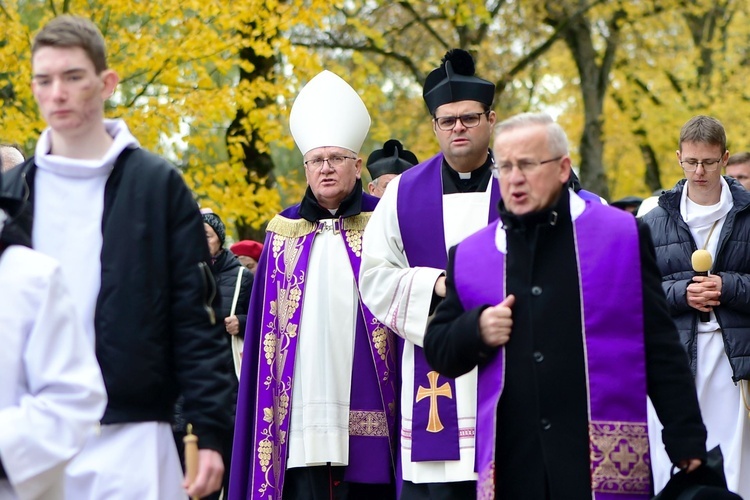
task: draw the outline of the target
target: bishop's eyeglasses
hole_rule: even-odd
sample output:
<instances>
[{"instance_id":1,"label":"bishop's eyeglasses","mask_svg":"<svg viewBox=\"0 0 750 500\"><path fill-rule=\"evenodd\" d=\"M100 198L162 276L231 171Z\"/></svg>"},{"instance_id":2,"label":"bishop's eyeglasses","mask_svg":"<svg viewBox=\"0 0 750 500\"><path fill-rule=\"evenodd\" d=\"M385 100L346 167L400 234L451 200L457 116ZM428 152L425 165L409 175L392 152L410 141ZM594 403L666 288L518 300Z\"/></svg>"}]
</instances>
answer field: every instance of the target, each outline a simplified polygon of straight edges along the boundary
<instances>
[{"instance_id":1,"label":"bishop's eyeglasses","mask_svg":"<svg viewBox=\"0 0 750 500\"><path fill-rule=\"evenodd\" d=\"M702 165L706 172L711 172L716 170L721 166L722 157L716 159L707 159L701 160L693 159L681 160L680 163L681 167L687 172L692 172L696 171L699 165Z\"/></svg>"},{"instance_id":2,"label":"bishop's eyeglasses","mask_svg":"<svg viewBox=\"0 0 750 500\"><path fill-rule=\"evenodd\" d=\"M308 169L321 170L325 162L328 162L329 166L335 169L342 166L347 159L356 160L356 157L353 157L341 155L337 155L324 158L315 158L310 160L304 161L304 164Z\"/></svg>"},{"instance_id":3,"label":"bishop's eyeglasses","mask_svg":"<svg viewBox=\"0 0 750 500\"><path fill-rule=\"evenodd\" d=\"M463 114L459 116L449 116L433 117L439 129L446 131L451 131L459 120L465 128L473 128L478 126L483 115L489 115L490 110L482 112L470 113Z\"/></svg>"}]
</instances>

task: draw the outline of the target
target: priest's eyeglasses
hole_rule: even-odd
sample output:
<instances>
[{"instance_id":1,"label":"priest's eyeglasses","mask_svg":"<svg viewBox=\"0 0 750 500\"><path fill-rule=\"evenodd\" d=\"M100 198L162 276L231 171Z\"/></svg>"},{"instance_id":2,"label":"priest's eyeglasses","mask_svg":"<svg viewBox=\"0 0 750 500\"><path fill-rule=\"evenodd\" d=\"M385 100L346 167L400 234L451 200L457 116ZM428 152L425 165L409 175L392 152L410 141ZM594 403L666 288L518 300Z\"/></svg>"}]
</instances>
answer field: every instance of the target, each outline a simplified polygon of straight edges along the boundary
<instances>
[{"instance_id":1,"label":"priest's eyeglasses","mask_svg":"<svg viewBox=\"0 0 750 500\"><path fill-rule=\"evenodd\" d=\"M310 160L304 161L304 165L309 169L310 168L317 170L321 170L325 162L328 162L329 166L335 169L342 166L347 159L356 160L356 157L345 156L341 155L330 156L332 157L320 158L315 158Z\"/></svg>"},{"instance_id":2,"label":"priest's eyeglasses","mask_svg":"<svg viewBox=\"0 0 750 500\"><path fill-rule=\"evenodd\" d=\"M488 115L491 111L483 111L485 112L468 113L458 116L447 116L435 117L434 119L439 129L446 131L451 131L459 120L465 128L473 128L478 126L483 115Z\"/></svg>"},{"instance_id":3,"label":"priest's eyeglasses","mask_svg":"<svg viewBox=\"0 0 750 500\"><path fill-rule=\"evenodd\" d=\"M557 157L541 161L533 160L521 160L516 163L513 163L508 161L501 163L496 167L500 175L503 176L509 175L515 166L525 175L533 171L541 165L561 160L564 156L559 156Z\"/></svg>"},{"instance_id":4,"label":"priest's eyeglasses","mask_svg":"<svg viewBox=\"0 0 750 500\"><path fill-rule=\"evenodd\" d=\"M687 172L692 172L696 171L699 165L702 165L706 172L711 172L717 170L721 164L722 159L721 157L717 159L706 159L702 160L692 159L688 159L680 162L681 167Z\"/></svg>"}]
</instances>

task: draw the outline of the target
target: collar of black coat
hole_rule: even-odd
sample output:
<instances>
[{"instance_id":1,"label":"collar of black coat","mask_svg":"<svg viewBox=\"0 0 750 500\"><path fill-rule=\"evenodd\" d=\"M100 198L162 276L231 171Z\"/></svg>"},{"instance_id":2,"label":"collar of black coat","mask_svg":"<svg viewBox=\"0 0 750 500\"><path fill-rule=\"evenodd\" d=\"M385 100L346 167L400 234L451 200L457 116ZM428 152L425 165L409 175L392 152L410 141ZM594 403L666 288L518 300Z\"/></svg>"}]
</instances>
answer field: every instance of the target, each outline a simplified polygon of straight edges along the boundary
<instances>
[{"instance_id":1,"label":"collar of black coat","mask_svg":"<svg viewBox=\"0 0 750 500\"><path fill-rule=\"evenodd\" d=\"M362 199L362 181L358 178L351 193L343 200L334 215L327 209L320 206L317 200L308 186L300 206L299 215L307 221L314 222L324 219L338 218L342 217L344 218L353 216L361 213Z\"/></svg>"},{"instance_id":2,"label":"collar of black coat","mask_svg":"<svg viewBox=\"0 0 750 500\"><path fill-rule=\"evenodd\" d=\"M241 264L231 252L224 248L222 248L215 258L211 258L209 266L211 270L214 274L217 274L238 268Z\"/></svg>"},{"instance_id":3,"label":"collar of black coat","mask_svg":"<svg viewBox=\"0 0 750 500\"><path fill-rule=\"evenodd\" d=\"M564 185L557 200L549 207L542 210L521 215L516 215L510 212L506 209L502 200L499 202L499 208L500 218L505 229L510 230L519 230L524 231L540 225L557 225L562 214L568 214L568 218L570 211L569 205L570 201L569 191Z\"/></svg>"}]
</instances>

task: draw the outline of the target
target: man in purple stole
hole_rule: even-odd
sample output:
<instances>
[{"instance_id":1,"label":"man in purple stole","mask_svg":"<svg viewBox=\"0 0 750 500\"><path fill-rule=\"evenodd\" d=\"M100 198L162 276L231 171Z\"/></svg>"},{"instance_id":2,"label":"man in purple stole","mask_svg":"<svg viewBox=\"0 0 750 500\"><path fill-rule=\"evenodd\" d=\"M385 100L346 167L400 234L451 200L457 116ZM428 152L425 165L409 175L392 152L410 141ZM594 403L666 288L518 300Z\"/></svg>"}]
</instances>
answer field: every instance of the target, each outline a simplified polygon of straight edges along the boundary
<instances>
[{"instance_id":1,"label":"man in purple stole","mask_svg":"<svg viewBox=\"0 0 750 500\"><path fill-rule=\"evenodd\" d=\"M229 499L261 499L366 499L378 500L394 498L395 361L392 333L376 320L359 298L358 282L363 232L378 199L362 192L360 149L369 130L370 118L360 97L343 79L326 70L306 84L291 109L290 128L303 157L308 188L301 203L283 211L270 222L256 274L248 318L238 403Z\"/></svg>"},{"instance_id":2,"label":"man in purple stole","mask_svg":"<svg viewBox=\"0 0 750 500\"><path fill-rule=\"evenodd\" d=\"M501 193L500 219L450 250L446 282L448 294L437 310L425 336L425 353L433 369L449 376L458 376L479 366L477 436L478 497L482 499L650 499L648 439L646 421L647 393L666 427L662 436L674 465L691 473L706 459L706 436L686 359L667 309L648 228L629 214L582 197L567 187L571 169L565 133L547 114L521 114L498 124L494 150Z\"/></svg>"},{"instance_id":3,"label":"man in purple stole","mask_svg":"<svg viewBox=\"0 0 750 500\"><path fill-rule=\"evenodd\" d=\"M476 476L475 462L476 370L454 381L429 368L422 351L423 339L429 317L445 294L445 270L449 248L495 219L499 190L492 178L492 155L488 147L496 115L491 109L495 88L493 84L475 76L474 61L467 52L456 49L447 52L440 66L427 76L423 96L432 117L433 129L440 146L440 153L403 173L391 182L365 232L361 276L362 299L375 315L398 335L401 359L400 450L401 499L469 499L474 497Z\"/></svg>"}]
</instances>

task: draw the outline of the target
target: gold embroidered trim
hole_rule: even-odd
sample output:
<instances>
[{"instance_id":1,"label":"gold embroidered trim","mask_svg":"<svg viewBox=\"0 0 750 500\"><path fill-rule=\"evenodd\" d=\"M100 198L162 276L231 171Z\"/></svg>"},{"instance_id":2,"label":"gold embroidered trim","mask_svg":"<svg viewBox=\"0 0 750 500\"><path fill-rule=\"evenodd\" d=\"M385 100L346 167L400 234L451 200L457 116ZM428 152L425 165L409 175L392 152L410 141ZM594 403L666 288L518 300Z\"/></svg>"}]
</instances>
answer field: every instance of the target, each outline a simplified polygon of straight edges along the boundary
<instances>
[{"instance_id":1,"label":"gold embroidered trim","mask_svg":"<svg viewBox=\"0 0 750 500\"><path fill-rule=\"evenodd\" d=\"M359 258L361 257L362 241L363 230L346 230L346 240L347 244L353 253Z\"/></svg>"},{"instance_id":2,"label":"gold embroidered trim","mask_svg":"<svg viewBox=\"0 0 750 500\"><path fill-rule=\"evenodd\" d=\"M350 436L383 437L388 437L388 427L385 413L381 411L349 411L349 432Z\"/></svg>"},{"instance_id":3,"label":"gold embroidered trim","mask_svg":"<svg viewBox=\"0 0 750 500\"><path fill-rule=\"evenodd\" d=\"M343 229L349 231L364 231L365 228L370 219L372 212L364 212L357 215L350 217L342 219Z\"/></svg>"},{"instance_id":4,"label":"gold embroidered trim","mask_svg":"<svg viewBox=\"0 0 750 500\"><path fill-rule=\"evenodd\" d=\"M649 471L650 461L648 455L648 435L646 423L607 421L592 421L589 425L590 445L592 472L592 491L596 492L617 493L648 493L650 489Z\"/></svg>"},{"instance_id":5,"label":"gold embroidered trim","mask_svg":"<svg viewBox=\"0 0 750 500\"><path fill-rule=\"evenodd\" d=\"M386 356L388 349L388 332L384 326L377 321L377 319L373 319L373 323L379 325L373 330L372 335L372 339L373 343L377 350L378 354L384 362L386 360Z\"/></svg>"},{"instance_id":6,"label":"gold embroidered trim","mask_svg":"<svg viewBox=\"0 0 750 500\"><path fill-rule=\"evenodd\" d=\"M282 237L291 238L297 238L305 236L317 230L318 224L302 219L291 219L277 214L269 223L267 227L267 232L271 232ZM365 212L354 216L342 219L342 225L343 229L349 231L363 231L368 223L372 213L370 212Z\"/></svg>"},{"instance_id":7,"label":"gold embroidered trim","mask_svg":"<svg viewBox=\"0 0 750 500\"><path fill-rule=\"evenodd\" d=\"M263 328L263 356L269 367L270 374L261 381L265 389L273 392L273 402L271 406L263 408L263 420L266 425L259 424L261 437L256 450L258 462L265 476L259 483L258 490L262 495L279 482L281 467L282 448L286 443L286 432L280 429L289 416L291 383L289 377L283 379L284 368L290 354L288 350L291 340L298 334L298 323L291 321L301 304L301 294L305 279L306 269L297 269L304 244L304 239L274 234L272 240L272 253L268 260L268 264L270 272L268 286L276 290L276 299L270 302ZM296 222L278 216L276 229L291 231ZM284 220L291 224L284 225Z\"/></svg>"},{"instance_id":8,"label":"gold embroidered trim","mask_svg":"<svg viewBox=\"0 0 750 500\"><path fill-rule=\"evenodd\" d=\"M267 227L267 232L271 232L282 237L297 238L307 235L315 231L318 225L304 219L290 219L277 214L269 223Z\"/></svg>"},{"instance_id":9,"label":"gold embroidered trim","mask_svg":"<svg viewBox=\"0 0 750 500\"><path fill-rule=\"evenodd\" d=\"M495 496L495 462L491 461L482 472L480 471L477 484L477 500L494 500Z\"/></svg>"}]
</instances>

